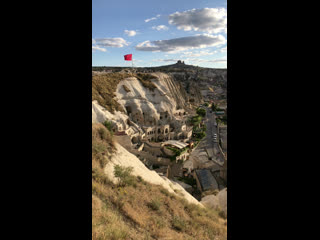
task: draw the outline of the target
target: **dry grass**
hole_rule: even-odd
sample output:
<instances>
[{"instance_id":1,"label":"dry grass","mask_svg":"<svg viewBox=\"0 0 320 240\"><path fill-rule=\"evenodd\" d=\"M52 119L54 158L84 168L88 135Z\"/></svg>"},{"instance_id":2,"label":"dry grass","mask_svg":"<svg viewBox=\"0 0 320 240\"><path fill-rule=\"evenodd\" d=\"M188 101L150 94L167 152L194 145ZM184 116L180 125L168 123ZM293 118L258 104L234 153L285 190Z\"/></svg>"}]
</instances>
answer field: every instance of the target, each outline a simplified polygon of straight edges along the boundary
<instances>
[{"instance_id":1,"label":"dry grass","mask_svg":"<svg viewBox=\"0 0 320 240\"><path fill-rule=\"evenodd\" d=\"M122 229L127 239L216 239L226 239L226 227L216 211L203 208L196 205L190 204L178 197L173 199L169 195L165 195L162 186L152 185L148 183L144 184L138 181L136 188L129 186L119 188L111 183L107 184L100 183L93 181L93 196L101 200L101 204L107 206L106 208L101 208L102 211L109 212L104 214L116 215L110 224L107 220L104 227L110 232L117 231L114 229ZM107 236L107 233L101 235L99 226L93 224L93 231L96 235ZM116 239L123 239L120 234ZM93 239L112 239L111 238L95 238ZM97 218L94 214L93 218Z\"/></svg>"},{"instance_id":2,"label":"dry grass","mask_svg":"<svg viewBox=\"0 0 320 240\"><path fill-rule=\"evenodd\" d=\"M119 82L124 79L132 76L131 74L127 73L107 73L105 74L97 75L93 75L92 78L92 100L97 100L100 105L106 108L109 112L113 113L115 110L118 111L124 111L120 104L115 100L113 99L115 96L116 89Z\"/></svg>"},{"instance_id":3,"label":"dry grass","mask_svg":"<svg viewBox=\"0 0 320 240\"><path fill-rule=\"evenodd\" d=\"M151 82L151 78L156 78L149 74L140 73L136 74L130 73L118 72L116 73L106 73L92 76L92 100L97 100L100 105L106 108L109 112L114 113L114 111L120 111L124 112L124 110L120 104L114 99L117 86L120 82L122 80L129 77L135 77L141 82L143 86L153 91L157 87ZM130 91L124 84L123 87L127 92Z\"/></svg>"},{"instance_id":4,"label":"dry grass","mask_svg":"<svg viewBox=\"0 0 320 240\"><path fill-rule=\"evenodd\" d=\"M214 239L226 239L226 220L220 217L218 211L203 208L193 204L189 204L186 200L169 192L161 186L150 184L146 182L141 178L135 177L135 186L131 185L119 186L112 183L106 176L103 171L104 166L98 153L93 154L92 165L93 169L92 180L92 240L110 240L162 239L172 240L197 239L205 240ZM100 124L94 124L92 134L93 143L97 143L104 144L105 161L112 157L114 146L112 139L110 141L108 133L98 130L105 127Z\"/></svg>"},{"instance_id":5,"label":"dry grass","mask_svg":"<svg viewBox=\"0 0 320 240\"><path fill-rule=\"evenodd\" d=\"M154 79L155 77L149 74L147 74L139 73L134 76L141 82L144 87L150 89L151 91L155 91L153 90L156 89L156 85L150 81L152 80L150 79Z\"/></svg>"},{"instance_id":6,"label":"dry grass","mask_svg":"<svg viewBox=\"0 0 320 240\"><path fill-rule=\"evenodd\" d=\"M131 91L126 85L122 85L122 86L126 92L131 92Z\"/></svg>"}]
</instances>

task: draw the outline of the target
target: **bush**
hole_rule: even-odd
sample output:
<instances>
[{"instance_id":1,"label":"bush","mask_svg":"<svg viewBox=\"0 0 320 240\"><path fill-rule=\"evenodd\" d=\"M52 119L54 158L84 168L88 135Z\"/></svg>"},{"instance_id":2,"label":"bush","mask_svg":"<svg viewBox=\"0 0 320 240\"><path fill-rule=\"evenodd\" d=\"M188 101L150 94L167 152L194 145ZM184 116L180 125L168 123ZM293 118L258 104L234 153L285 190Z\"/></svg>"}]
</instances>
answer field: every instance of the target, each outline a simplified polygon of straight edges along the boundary
<instances>
[{"instance_id":1,"label":"bush","mask_svg":"<svg viewBox=\"0 0 320 240\"><path fill-rule=\"evenodd\" d=\"M218 108L216 104L212 103L212 107L211 105L212 111L217 111L217 107Z\"/></svg>"},{"instance_id":2,"label":"bush","mask_svg":"<svg viewBox=\"0 0 320 240\"><path fill-rule=\"evenodd\" d=\"M166 196L169 196L170 194L168 190L164 188L162 188L161 187L160 192Z\"/></svg>"},{"instance_id":3,"label":"bush","mask_svg":"<svg viewBox=\"0 0 320 240\"><path fill-rule=\"evenodd\" d=\"M191 186L197 185L196 184L196 180L192 177L193 178L185 177L178 177L178 180L183 182Z\"/></svg>"},{"instance_id":4,"label":"bush","mask_svg":"<svg viewBox=\"0 0 320 240\"><path fill-rule=\"evenodd\" d=\"M119 181L118 186L123 186L123 187L127 185L136 186L136 179L135 177L131 175L131 173L133 169L132 167L123 167L119 165L115 165L114 168L114 173L115 177L117 177Z\"/></svg>"},{"instance_id":5,"label":"bush","mask_svg":"<svg viewBox=\"0 0 320 240\"><path fill-rule=\"evenodd\" d=\"M106 129L101 127L98 131L99 135L102 140L106 140L110 138L110 135Z\"/></svg>"},{"instance_id":6,"label":"bush","mask_svg":"<svg viewBox=\"0 0 320 240\"><path fill-rule=\"evenodd\" d=\"M148 207L152 209L153 210L158 211L160 208L160 204L162 204L158 201L160 200L152 200L152 201L148 203Z\"/></svg>"},{"instance_id":7,"label":"bush","mask_svg":"<svg viewBox=\"0 0 320 240\"><path fill-rule=\"evenodd\" d=\"M111 132L112 132L112 128L113 124L111 121L105 120L107 121L103 122L103 125Z\"/></svg>"},{"instance_id":8,"label":"bush","mask_svg":"<svg viewBox=\"0 0 320 240\"><path fill-rule=\"evenodd\" d=\"M206 114L206 110L202 108L198 108L196 112L198 115L204 117Z\"/></svg>"},{"instance_id":9,"label":"bush","mask_svg":"<svg viewBox=\"0 0 320 240\"><path fill-rule=\"evenodd\" d=\"M184 231L186 227L186 222L182 219L180 217L174 216L172 223L173 228L174 228L179 231Z\"/></svg>"},{"instance_id":10,"label":"bush","mask_svg":"<svg viewBox=\"0 0 320 240\"><path fill-rule=\"evenodd\" d=\"M201 122L202 118L201 116L194 116L193 118L192 116L191 122L193 125L197 125Z\"/></svg>"}]
</instances>

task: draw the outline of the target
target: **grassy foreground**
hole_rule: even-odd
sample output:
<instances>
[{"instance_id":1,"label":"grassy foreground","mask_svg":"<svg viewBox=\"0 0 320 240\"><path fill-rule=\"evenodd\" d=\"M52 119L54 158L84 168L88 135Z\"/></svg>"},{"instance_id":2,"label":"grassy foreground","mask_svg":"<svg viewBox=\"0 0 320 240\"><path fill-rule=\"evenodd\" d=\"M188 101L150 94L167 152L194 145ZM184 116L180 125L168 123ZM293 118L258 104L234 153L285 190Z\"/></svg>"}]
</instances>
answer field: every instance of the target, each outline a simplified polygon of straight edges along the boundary
<instances>
[{"instance_id":1,"label":"grassy foreground","mask_svg":"<svg viewBox=\"0 0 320 240\"><path fill-rule=\"evenodd\" d=\"M227 239L227 233L226 220L220 217L217 211L203 208L193 204L189 204L186 200L170 193L167 190L160 186L147 183L142 178L132 176L126 171L127 176L123 180L121 185L113 184L103 173L103 167L112 157L115 147L111 134L102 124L94 124L92 127L92 217L92 240L107 240L130 239L134 240L161 239L165 240L199 239L203 240L210 239Z\"/></svg>"}]
</instances>

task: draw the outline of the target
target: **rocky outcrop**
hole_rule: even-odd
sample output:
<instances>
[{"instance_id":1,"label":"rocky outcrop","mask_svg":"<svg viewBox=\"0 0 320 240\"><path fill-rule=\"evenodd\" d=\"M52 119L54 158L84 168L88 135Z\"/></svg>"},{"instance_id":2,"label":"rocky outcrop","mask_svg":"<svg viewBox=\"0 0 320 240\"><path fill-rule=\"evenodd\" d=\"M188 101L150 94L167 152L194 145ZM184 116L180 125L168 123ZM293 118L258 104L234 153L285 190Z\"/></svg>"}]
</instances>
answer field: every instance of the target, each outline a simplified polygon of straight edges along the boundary
<instances>
[{"instance_id":1,"label":"rocky outcrop","mask_svg":"<svg viewBox=\"0 0 320 240\"><path fill-rule=\"evenodd\" d=\"M185 90L180 83L177 83L170 75L158 72L150 74L155 77L150 80L156 87L155 89L151 89L144 87L142 83L135 77L126 78L119 83L116 90L116 101L126 109L126 114L136 123L140 125L149 126L155 125L162 119L172 120L176 114L182 111L178 111L187 107L186 101L187 97ZM123 86L127 86L125 90Z\"/></svg>"},{"instance_id":2,"label":"rocky outcrop","mask_svg":"<svg viewBox=\"0 0 320 240\"><path fill-rule=\"evenodd\" d=\"M201 203L206 207L215 209L217 208L224 212L226 215L227 213L227 188L222 189L217 195L208 195L201 199Z\"/></svg>"},{"instance_id":3,"label":"rocky outcrop","mask_svg":"<svg viewBox=\"0 0 320 240\"><path fill-rule=\"evenodd\" d=\"M169 178L159 176L155 171L150 170L134 155L128 152L127 150L117 143L116 142L116 147L117 151L110 160L107 164L104 169L105 174L107 175L109 179L115 183L117 183L117 180L114 175L114 165L118 165L126 167L133 167L133 175L142 177L145 181L154 184L162 186L170 192L186 199L188 202L203 206L202 204L191 195L179 184L175 182L168 179Z\"/></svg>"}]
</instances>

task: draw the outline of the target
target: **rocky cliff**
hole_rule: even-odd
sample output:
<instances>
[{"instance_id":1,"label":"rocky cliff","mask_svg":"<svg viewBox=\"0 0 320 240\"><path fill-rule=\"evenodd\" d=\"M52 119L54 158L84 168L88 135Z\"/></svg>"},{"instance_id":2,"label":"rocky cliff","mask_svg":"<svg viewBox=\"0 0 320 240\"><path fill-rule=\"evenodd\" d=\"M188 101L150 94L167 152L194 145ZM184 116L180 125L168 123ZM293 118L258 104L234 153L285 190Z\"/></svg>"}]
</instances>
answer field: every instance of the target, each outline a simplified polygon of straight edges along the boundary
<instances>
[{"instance_id":1,"label":"rocky cliff","mask_svg":"<svg viewBox=\"0 0 320 240\"><path fill-rule=\"evenodd\" d=\"M109 120L123 124L123 128L127 128L128 123L127 119L130 117L133 121L139 125L153 125L163 117L170 119L175 118L175 115L183 114L185 110L190 110L190 104L188 101L190 97L183 86L181 82L175 80L174 77L164 73L157 72L149 74L149 78L148 80L154 87L148 87L145 82L141 81L138 76L128 77L118 81L114 89L113 95L116 96L111 99L119 105L119 109L123 109L125 112L115 111L112 113L108 110L107 106L101 106L97 101L93 101L92 110L92 122L102 122L106 120Z\"/></svg>"}]
</instances>

